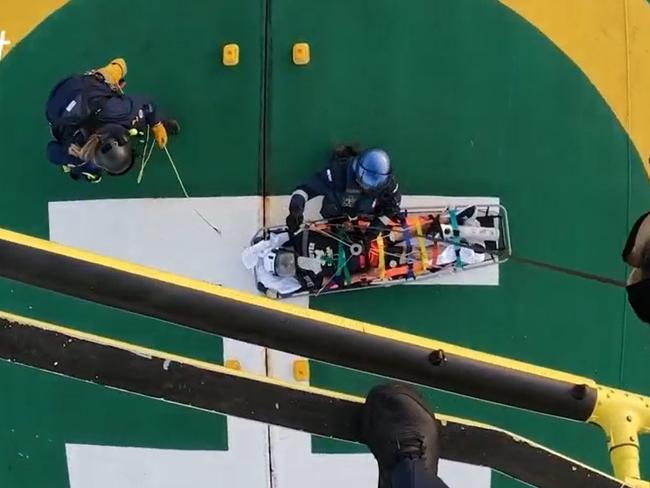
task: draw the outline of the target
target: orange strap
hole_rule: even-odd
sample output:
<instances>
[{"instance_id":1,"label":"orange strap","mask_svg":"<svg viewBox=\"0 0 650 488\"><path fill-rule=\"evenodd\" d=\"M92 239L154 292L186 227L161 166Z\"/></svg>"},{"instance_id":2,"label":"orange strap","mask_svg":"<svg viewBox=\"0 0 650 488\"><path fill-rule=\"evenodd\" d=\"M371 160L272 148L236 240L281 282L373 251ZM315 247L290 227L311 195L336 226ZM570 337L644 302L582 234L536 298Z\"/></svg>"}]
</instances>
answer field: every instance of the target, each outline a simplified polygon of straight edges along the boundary
<instances>
[{"instance_id":1,"label":"orange strap","mask_svg":"<svg viewBox=\"0 0 650 488\"><path fill-rule=\"evenodd\" d=\"M379 263L378 261L379 274L379 278L383 280L386 274L385 265L384 242L382 235L380 234L376 239L378 250L378 255Z\"/></svg>"}]
</instances>

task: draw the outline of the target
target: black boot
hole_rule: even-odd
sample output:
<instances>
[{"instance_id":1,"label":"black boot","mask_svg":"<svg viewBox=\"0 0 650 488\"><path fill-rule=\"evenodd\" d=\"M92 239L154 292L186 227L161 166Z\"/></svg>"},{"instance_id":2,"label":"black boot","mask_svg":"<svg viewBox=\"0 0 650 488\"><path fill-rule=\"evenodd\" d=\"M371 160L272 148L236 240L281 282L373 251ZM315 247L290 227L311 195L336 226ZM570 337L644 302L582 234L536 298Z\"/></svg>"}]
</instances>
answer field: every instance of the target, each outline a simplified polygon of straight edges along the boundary
<instances>
[{"instance_id":1,"label":"black boot","mask_svg":"<svg viewBox=\"0 0 650 488\"><path fill-rule=\"evenodd\" d=\"M404 466L403 461L407 464L415 464L417 477L429 480L424 484L418 483L418 486L444 486L437 477L439 454L438 425L432 414L420 396L410 387L400 384L376 386L367 396L362 416L362 439L367 444L377 461L379 468L379 488L401 488L393 483L393 476L399 464L400 472Z\"/></svg>"},{"instance_id":2,"label":"black boot","mask_svg":"<svg viewBox=\"0 0 650 488\"><path fill-rule=\"evenodd\" d=\"M636 268L650 268L650 211L640 216L635 223L630 231L622 253L622 258L627 264Z\"/></svg>"},{"instance_id":3,"label":"black boot","mask_svg":"<svg viewBox=\"0 0 650 488\"><path fill-rule=\"evenodd\" d=\"M622 253L622 260L633 268L628 276L626 288L629 303L640 320L650 324L650 302L647 297L650 296L650 211L639 217L630 231Z\"/></svg>"},{"instance_id":4,"label":"black boot","mask_svg":"<svg viewBox=\"0 0 650 488\"><path fill-rule=\"evenodd\" d=\"M162 123L166 130L168 135L174 135L174 136L179 134L181 129L180 125L177 120L173 119L167 119L162 121Z\"/></svg>"}]
</instances>

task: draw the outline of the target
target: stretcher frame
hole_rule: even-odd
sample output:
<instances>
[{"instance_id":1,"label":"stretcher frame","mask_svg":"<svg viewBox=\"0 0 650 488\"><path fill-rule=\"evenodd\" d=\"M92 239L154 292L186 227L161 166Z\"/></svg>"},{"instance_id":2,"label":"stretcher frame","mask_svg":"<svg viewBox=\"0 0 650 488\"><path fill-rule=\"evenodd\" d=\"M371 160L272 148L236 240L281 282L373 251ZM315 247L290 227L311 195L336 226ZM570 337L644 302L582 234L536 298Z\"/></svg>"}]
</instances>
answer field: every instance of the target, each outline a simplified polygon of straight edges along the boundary
<instances>
[{"instance_id":1,"label":"stretcher frame","mask_svg":"<svg viewBox=\"0 0 650 488\"><path fill-rule=\"evenodd\" d=\"M481 263L465 264L460 268L453 263L445 265L437 271L420 274L413 279L405 278L388 279L368 281L363 286L343 287L332 289L323 289L312 291L302 290L289 294L280 294L269 289L266 294L269 298L283 299L302 296L315 296L376 288L383 288L406 284L426 282L456 273L466 272L471 270L505 263L512 256L512 251L508 212L504 206L499 204L479 204L472 205L478 208L476 217L494 217L496 222L495 226L499 231L499 239L496 250L486 250L490 257ZM447 206L423 207L412 207L403 209L402 215L407 216L414 214L435 214L442 215L451 210L459 211L468 206L451 205ZM251 246L267 238L270 233L288 232L286 224L259 228L251 240ZM302 229L327 224L333 219L321 219L305 222ZM467 244L454 242L449 239L441 239L440 242L460 248L464 247L473 248ZM259 284L256 267L253 272L256 284Z\"/></svg>"}]
</instances>

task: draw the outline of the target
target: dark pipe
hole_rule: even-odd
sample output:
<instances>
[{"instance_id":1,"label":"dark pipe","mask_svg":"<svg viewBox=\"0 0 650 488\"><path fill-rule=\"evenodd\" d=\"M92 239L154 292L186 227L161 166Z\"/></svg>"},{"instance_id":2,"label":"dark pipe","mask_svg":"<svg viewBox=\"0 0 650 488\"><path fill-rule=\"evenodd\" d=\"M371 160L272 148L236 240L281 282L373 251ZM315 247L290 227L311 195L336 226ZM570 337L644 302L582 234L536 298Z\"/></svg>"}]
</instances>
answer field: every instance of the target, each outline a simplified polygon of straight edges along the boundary
<instances>
[{"instance_id":1,"label":"dark pipe","mask_svg":"<svg viewBox=\"0 0 650 488\"><path fill-rule=\"evenodd\" d=\"M63 255L0 239L0 275L47 289L183 325L190 328L304 356L330 363L449 391L485 400L575 420L584 421L590 417L596 402L596 389L584 386L584 395L575 395L578 385L479 361L444 352L437 352L418 346L367 333L363 333L304 317L291 315L273 309L238 301Z\"/></svg>"}]
</instances>

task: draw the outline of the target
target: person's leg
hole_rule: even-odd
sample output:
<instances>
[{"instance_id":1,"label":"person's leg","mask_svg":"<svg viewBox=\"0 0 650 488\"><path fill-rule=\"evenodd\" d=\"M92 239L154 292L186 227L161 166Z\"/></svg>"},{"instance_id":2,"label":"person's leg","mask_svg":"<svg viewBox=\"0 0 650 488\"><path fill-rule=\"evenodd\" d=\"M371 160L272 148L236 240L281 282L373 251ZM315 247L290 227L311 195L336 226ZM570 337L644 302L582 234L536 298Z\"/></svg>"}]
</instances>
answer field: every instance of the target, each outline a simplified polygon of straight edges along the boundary
<instances>
[{"instance_id":1,"label":"person's leg","mask_svg":"<svg viewBox=\"0 0 650 488\"><path fill-rule=\"evenodd\" d=\"M404 459L398 463L391 472L391 484L392 488L449 488L441 479L436 476L432 476L424 467L423 463L419 460L415 459Z\"/></svg>"},{"instance_id":2,"label":"person's leg","mask_svg":"<svg viewBox=\"0 0 650 488\"><path fill-rule=\"evenodd\" d=\"M638 218L630 231L622 252L622 260L634 268L642 268L650 266L650 212L644 214Z\"/></svg>"},{"instance_id":3,"label":"person's leg","mask_svg":"<svg viewBox=\"0 0 650 488\"><path fill-rule=\"evenodd\" d=\"M630 305L639 319L644 322L650 324L650 300L648 299L650 296L650 278L642 270L634 268L631 273L626 286L626 290L628 297L628 301Z\"/></svg>"},{"instance_id":4,"label":"person's leg","mask_svg":"<svg viewBox=\"0 0 650 488\"><path fill-rule=\"evenodd\" d=\"M377 460L379 471L379 488L442 488L446 486L437 475L439 453L438 424L422 399L411 387L401 384L375 386L367 396L362 415L362 437Z\"/></svg>"},{"instance_id":5,"label":"person's leg","mask_svg":"<svg viewBox=\"0 0 650 488\"><path fill-rule=\"evenodd\" d=\"M650 324L650 300L647 299L650 295L650 213L645 213L637 219L630 232L622 252L622 260L632 267L632 269L628 277L626 285L626 289L628 301L639 319Z\"/></svg>"}]
</instances>

